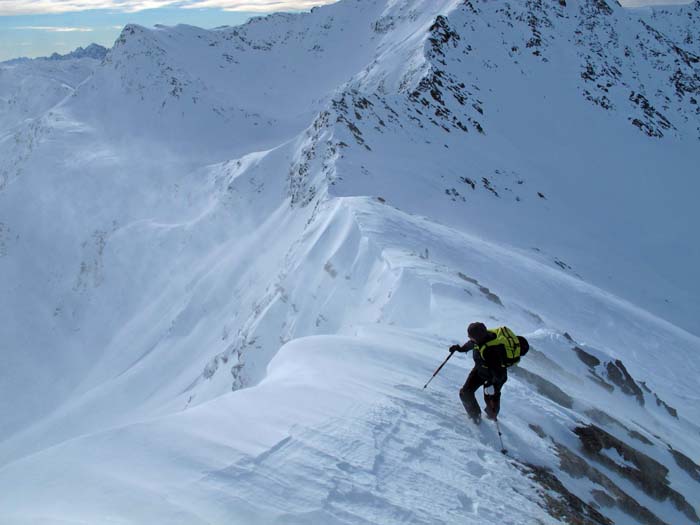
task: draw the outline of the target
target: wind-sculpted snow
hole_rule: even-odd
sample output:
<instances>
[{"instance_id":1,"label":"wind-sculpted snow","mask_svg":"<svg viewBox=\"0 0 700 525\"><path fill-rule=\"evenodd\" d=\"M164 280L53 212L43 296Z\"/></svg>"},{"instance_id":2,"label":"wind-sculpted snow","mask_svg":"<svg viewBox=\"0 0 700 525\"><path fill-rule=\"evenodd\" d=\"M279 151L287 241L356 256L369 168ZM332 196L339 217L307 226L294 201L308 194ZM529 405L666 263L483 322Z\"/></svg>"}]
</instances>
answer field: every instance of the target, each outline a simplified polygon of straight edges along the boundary
<instances>
[{"instance_id":1,"label":"wind-sculpted snow","mask_svg":"<svg viewBox=\"0 0 700 525\"><path fill-rule=\"evenodd\" d=\"M540 327L576 318L576 329L611 346L617 341L595 332L600 314L614 320L627 345L637 348L670 342L670 348L698 344L663 323L647 318L657 336L634 335L640 314L632 307L600 294L578 280L497 247L365 199L342 200L331 207L318 232L307 239L304 265L278 282L277 306L265 305L259 326L276 327L284 310L297 325L318 314L316 333L341 333L343 337L294 338L275 356L261 384L202 403L211 394L212 382L231 382L229 361L176 398L192 408L115 431L110 430L73 440L5 466L3 493L14 509L30 505L36 490L16 481L19 472L40 468L63 473L64 484L42 488L41 498L54 503L40 511L22 511L28 519L59 515L69 520L93 519L110 509L131 521L158 519L187 523L227 520L264 523L278 518L300 523L338 523L383 522L450 523L462 519L493 523L539 518L548 524L548 500L539 498L533 481L520 477L529 464L543 465L568 484L569 462L559 471L563 447L581 461L573 428L584 423L601 425L666 465L683 502L695 493L684 491L693 480L676 466L666 443L691 451L698 414L687 409L681 421L654 404L639 405L636 400L582 378L587 366L573 350L582 343ZM420 388L429 371L443 358L446 344L461 337L463 320L477 316L511 324L528 335L534 347L522 364L522 373L513 373L505 391L502 424L513 461L500 455L492 427L470 427L455 396L470 364L462 358L446 368L427 392ZM667 511L663 497L658 504L640 489L628 488L618 473L598 464L613 499L609 506L615 517L616 502L637 501L648 513L674 516L673 524L689 522L681 510ZM695 369L671 389L661 381L659 395L673 403L692 392ZM64 506L82 478L100 477L89 493L88 504L77 509ZM115 396L126 387L136 397L134 371L122 386L106 383L101 389L114 389L105 400L115 412L123 411ZM69 420L72 433L86 422L65 413L51 423L53 438ZM657 379L664 373L651 364L635 363L636 373ZM240 349L251 365L271 342ZM101 415L83 406L72 408L95 425ZM560 312L558 295L567 297L575 311ZM608 354L585 345L587 353L602 362ZM171 500L155 509L145 503L155 498ZM107 496L112 490L127 494L118 502ZM559 394L541 386L544 381L556 383ZM164 374L164 354L154 366ZM574 482L571 489L585 500L585 494ZM528 425L537 425L546 439L541 439ZM139 476L138 490L131 490L132 476ZM81 398L90 405L99 392ZM488 293L498 293L501 305L491 300ZM530 278L526 284L518 277L525 272ZM185 464L173 458L191 457ZM498 286L487 293L484 285Z\"/></svg>"},{"instance_id":2,"label":"wind-sculpted snow","mask_svg":"<svg viewBox=\"0 0 700 525\"><path fill-rule=\"evenodd\" d=\"M10 523L300 523L576 523L698 523L700 417L696 379L700 374L696 268L700 258L695 242L698 142L696 33L700 4L655 10L627 10L603 0L505 2L402 0L344 0L308 13L273 15L233 28L127 26L105 59L54 101L35 107L0 137L0 318L0 356L0 521ZM472 320L511 327L533 346L505 384L500 422L508 455L503 456L493 424L469 424L456 394L471 366L471 356L454 356L425 391L422 386Z\"/></svg>"}]
</instances>

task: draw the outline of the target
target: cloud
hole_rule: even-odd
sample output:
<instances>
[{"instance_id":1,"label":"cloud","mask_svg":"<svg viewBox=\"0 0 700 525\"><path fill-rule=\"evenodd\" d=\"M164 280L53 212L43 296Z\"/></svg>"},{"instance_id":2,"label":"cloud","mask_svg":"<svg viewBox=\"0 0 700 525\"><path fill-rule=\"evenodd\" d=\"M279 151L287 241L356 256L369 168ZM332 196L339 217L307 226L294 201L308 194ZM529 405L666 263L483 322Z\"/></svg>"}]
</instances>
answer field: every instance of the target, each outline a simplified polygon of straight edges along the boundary
<instances>
[{"instance_id":1,"label":"cloud","mask_svg":"<svg viewBox=\"0 0 700 525\"><path fill-rule=\"evenodd\" d=\"M0 0L0 16L36 14L51 14L100 9L109 9L127 12L133 12L184 3L180 0L35 0L31 1L21 0Z\"/></svg>"},{"instance_id":2,"label":"cloud","mask_svg":"<svg viewBox=\"0 0 700 525\"><path fill-rule=\"evenodd\" d=\"M23 30L43 31L52 32L91 32L94 30L92 28L84 27L76 27L54 26L17 26L12 29Z\"/></svg>"},{"instance_id":3,"label":"cloud","mask_svg":"<svg viewBox=\"0 0 700 525\"><path fill-rule=\"evenodd\" d=\"M673 5L680 5L692 3L695 0L621 0L621 4L626 7L640 7L654 5L652 6Z\"/></svg>"},{"instance_id":4,"label":"cloud","mask_svg":"<svg viewBox=\"0 0 700 525\"><path fill-rule=\"evenodd\" d=\"M265 12L299 10L309 9L315 6L332 3L336 0L35 0L31 1L23 0L0 0L0 16L36 14L50 14L72 12L99 9L110 9L125 12L133 12L170 6L175 6L189 8L216 8L234 11Z\"/></svg>"},{"instance_id":5,"label":"cloud","mask_svg":"<svg viewBox=\"0 0 700 525\"><path fill-rule=\"evenodd\" d=\"M109 9L124 12L135 12L150 9L155 9L167 6L189 8L216 8L232 11L265 12L303 10L316 6L332 3L337 0L30 0L0 0L0 16L16 15L61 13L100 9ZM622 4L626 6L684 4L693 0L621 0Z\"/></svg>"},{"instance_id":6,"label":"cloud","mask_svg":"<svg viewBox=\"0 0 700 525\"><path fill-rule=\"evenodd\" d=\"M187 8L218 8L231 11L265 12L304 10L317 6L332 3L337 0L192 0L181 6Z\"/></svg>"}]
</instances>

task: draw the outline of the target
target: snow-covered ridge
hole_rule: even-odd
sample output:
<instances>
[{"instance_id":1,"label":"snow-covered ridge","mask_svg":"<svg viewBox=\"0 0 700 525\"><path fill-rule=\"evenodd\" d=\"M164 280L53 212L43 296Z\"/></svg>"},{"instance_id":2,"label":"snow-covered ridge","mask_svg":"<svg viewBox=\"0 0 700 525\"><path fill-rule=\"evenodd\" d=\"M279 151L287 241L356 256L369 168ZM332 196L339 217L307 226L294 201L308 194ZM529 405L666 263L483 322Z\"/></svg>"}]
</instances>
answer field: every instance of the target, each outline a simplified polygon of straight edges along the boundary
<instances>
[{"instance_id":1,"label":"snow-covered ridge","mask_svg":"<svg viewBox=\"0 0 700 525\"><path fill-rule=\"evenodd\" d=\"M393 89L383 96L387 68L378 67L377 74L362 72L348 90L373 104L371 110L355 107L356 114L371 113L369 121L348 120L349 137L366 149L374 147L362 133L367 125L371 134L387 124L419 149L424 141L404 125L390 125L394 111L409 116L411 128L444 130L445 146L461 148L456 152L443 150L431 157L418 152L415 157L430 158L422 170L434 185L436 171L447 181L444 190L451 200L462 200L478 184L495 198L507 195L520 203L526 193L543 200L561 190L568 192L576 186L577 202L566 201L569 213L592 221L585 209L594 204L607 210L590 235L594 237L624 221L635 220L654 237L668 236L670 243L663 247L666 252L678 240L677 248L685 252L694 220L669 223L655 215L652 225L647 210L659 203L677 202L678 195L666 195L672 187L694 185L692 162L698 125L698 65L682 58L696 53L692 39L687 52L670 37L660 46L637 37L637 27L647 34L651 28L636 11L609 8L606 3L584 2L531 2L524 4L470 3L436 18L424 47L428 68L405 67L413 63L405 53L391 57L403 73L398 99ZM508 151L505 162L484 157L481 139L466 143L475 146L468 156L473 166L483 165L470 175L445 176L445 172L458 174L464 162L464 147L450 132L461 135L470 131L489 135L485 142L497 145L495 151ZM641 123L661 115L675 128L673 143L653 144L624 129L627 125L645 133ZM676 266L672 276L664 274L661 251L649 245L637 248L654 259L653 277L674 280L683 273L686 277L676 282L676 300L687 292L687 284L694 281L686 271ZM540 227L544 218L540 207L523 214L536 217L524 238L549 244L548 235L556 234ZM648 308L665 303L658 313L667 309L669 298L641 297L636 284L630 283L615 290L641 302ZM685 23L673 26L674 17L662 18L654 10L651 17L664 32L686 34ZM591 68L602 71L615 70L619 80L602 84L589 78ZM648 150L674 148L681 162L673 167ZM613 259L623 231L619 230L601 244ZM684 318L694 303L690 294L683 305L672 307L676 319ZM349 192L372 193L382 186L374 171L370 188L354 189ZM607 94L606 109L591 98L592 88ZM574 258L581 262L591 256L578 249L578 254L559 253L559 259ZM635 195L636 203L626 204L629 186L646 188ZM690 21L698 10L696 4L670 12L683 12ZM677 78L689 78L690 92L674 85ZM503 237L514 243L521 232L510 231ZM480 221L479 225L495 233L493 221ZM614 276L618 286L625 280L626 270ZM571 244L568 239L558 239L556 245ZM440 220L455 221L455 214L450 214ZM626 259L609 265L627 266ZM664 106L665 116L652 108ZM410 203L394 201L403 208Z\"/></svg>"},{"instance_id":2,"label":"snow-covered ridge","mask_svg":"<svg viewBox=\"0 0 700 525\"><path fill-rule=\"evenodd\" d=\"M688 244L698 217L693 202L697 183L696 41L691 37L699 6L629 12L610 2L345 1L304 14L269 16L235 28L127 27L99 67L63 102L2 137L0 148L0 316L11 321L0 328L5 363L0 382L0 517L11 523L100 521L108 514L129 523L507 523L697 523L698 337L678 326L695 329L698 249ZM510 326L529 337L534 348L505 385L502 424L511 459L501 457L492 427L468 428L456 393L471 363L456 357L425 392L420 389L451 343L464 339L465 324L475 319Z\"/></svg>"},{"instance_id":3,"label":"snow-covered ridge","mask_svg":"<svg viewBox=\"0 0 700 525\"><path fill-rule=\"evenodd\" d=\"M80 48L65 55L54 54L50 57L31 59L26 58L0 62L0 134L5 134L23 122L38 118L74 92L75 88L89 77L107 53L107 49L96 44L91 44L86 49Z\"/></svg>"}]
</instances>

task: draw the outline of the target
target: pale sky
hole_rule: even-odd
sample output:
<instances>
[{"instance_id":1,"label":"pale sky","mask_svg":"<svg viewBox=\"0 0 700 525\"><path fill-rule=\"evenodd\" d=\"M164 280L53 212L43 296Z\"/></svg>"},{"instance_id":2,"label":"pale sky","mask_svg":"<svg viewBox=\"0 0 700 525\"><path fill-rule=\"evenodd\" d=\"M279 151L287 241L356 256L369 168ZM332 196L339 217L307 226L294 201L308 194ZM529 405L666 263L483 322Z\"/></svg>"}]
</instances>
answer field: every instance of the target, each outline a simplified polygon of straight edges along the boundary
<instances>
[{"instance_id":1,"label":"pale sky","mask_svg":"<svg viewBox=\"0 0 700 525\"><path fill-rule=\"evenodd\" d=\"M30 0L0 0L0 61L23 56L32 57L49 55L53 52L66 53L80 46L84 47L95 42L110 48L123 26L132 22L147 26L157 24L172 25L183 23L205 27L241 24L253 15L270 12L307 10L315 6L331 3L336 0ZM693 0L621 0L622 4L628 7L689 3Z\"/></svg>"}]
</instances>

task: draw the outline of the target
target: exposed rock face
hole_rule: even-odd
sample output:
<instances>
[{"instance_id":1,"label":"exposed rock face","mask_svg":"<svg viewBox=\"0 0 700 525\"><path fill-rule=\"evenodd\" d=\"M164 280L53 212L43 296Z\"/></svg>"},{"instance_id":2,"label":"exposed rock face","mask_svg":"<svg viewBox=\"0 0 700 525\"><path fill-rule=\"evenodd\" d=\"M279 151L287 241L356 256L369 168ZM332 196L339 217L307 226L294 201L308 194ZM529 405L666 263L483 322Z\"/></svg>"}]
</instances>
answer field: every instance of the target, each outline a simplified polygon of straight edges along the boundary
<instances>
[{"instance_id":1,"label":"exposed rock face","mask_svg":"<svg viewBox=\"0 0 700 525\"><path fill-rule=\"evenodd\" d=\"M700 482L700 466L687 456L669 446L669 450L677 464L691 476L696 481Z\"/></svg>"},{"instance_id":2,"label":"exposed rock face","mask_svg":"<svg viewBox=\"0 0 700 525\"><path fill-rule=\"evenodd\" d=\"M593 507L569 491L556 476L552 471L542 467L530 464L518 465L521 470L540 485L544 490L541 494L545 503L544 507L553 518L572 525L613 525L613 521L603 515Z\"/></svg>"},{"instance_id":3,"label":"exposed rock face","mask_svg":"<svg viewBox=\"0 0 700 525\"><path fill-rule=\"evenodd\" d=\"M585 364L590 368L593 368L597 366L601 363L599 359L576 345L573 349L581 361Z\"/></svg>"},{"instance_id":4,"label":"exposed rock face","mask_svg":"<svg viewBox=\"0 0 700 525\"><path fill-rule=\"evenodd\" d=\"M647 508L640 504L632 497L615 484L612 480L561 443L555 443L556 450L560 460L560 468L574 478L587 478L604 489L593 494L598 504L608 507L617 507L636 520L647 525L669 525L666 521L662 520Z\"/></svg>"},{"instance_id":5,"label":"exposed rock face","mask_svg":"<svg viewBox=\"0 0 700 525\"><path fill-rule=\"evenodd\" d=\"M626 394L635 397L640 405L644 406L644 395L641 389L629 373L622 362L618 359L613 362L607 362L606 369L608 378Z\"/></svg>"},{"instance_id":6,"label":"exposed rock face","mask_svg":"<svg viewBox=\"0 0 700 525\"><path fill-rule=\"evenodd\" d=\"M603 379L598 371L598 368L601 364L601 360L577 345L571 348L580 360L589 368L589 378L601 387L610 392L614 391L614 386ZM574 342L572 338L570 342Z\"/></svg>"},{"instance_id":7,"label":"exposed rock face","mask_svg":"<svg viewBox=\"0 0 700 525\"><path fill-rule=\"evenodd\" d=\"M645 406L645 393L652 395L657 406L664 408L672 416L678 418L676 409L666 403L642 381L637 381L629 372L622 361L618 359L604 362L593 354L585 350L579 345L574 345L572 349L580 360L589 368L589 378L609 392L613 392L616 386L625 394L635 398L639 406ZM570 335L567 340L574 342Z\"/></svg>"},{"instance_id":8,"label":"exposed rock face","mask_svg":"<svg viewBox=\"0 0 700 525\"><path fill-rule=\"evenodd\" d=\"M676 508L692 520L700 521L696 512L683 495L671 488L667 477L669 469L657 461L620 440L595 425L578 426L574 431L580 440L585 454L599 463L629 480L648 495L658 500L670 500ZM621 465L606 455L603 451L613 449L629 464Z\"/></svg>"},{"instance_id":9,"label":"exposed rock face","mask_svg":"<svg viewBox=\"0 0 700 525\"><path fill-rule=\"evenodd\" d=\"M553 516L567 523L586 523L586 519L595 520L595 516L586 516L579 504L571 499L567 491L573 490L577 496L607 519L622 511L634 522L649 525L671 525L677 522L641 496L641 492L657 501L667 502L694 523L698 520L697 512L678 487L671 487L669 476L672 469L670 458L661 451L666 448L679 466L695 481L700 482L700 467L691 458L667 445L659 449L652 448L665 443L660 437L635 419L627 419L621 414L612 414L593 406L582 410L595 423L578 425L574 430L581 443L582 451L573 450L556 439L541 425L530 423L529 427L540 439L551 441L558 456L561 470L576 479L586 479L593 484L585 495L574 490L558 473L543 468L530 475L551 494L544 498ZM657 415L663 417L654 405L665 407L664 402L644 403L648 399L660 400L658 395L643 382L635 379L620 360L606 360L604 352L579 343L567 333L562 335L564 345L571 349L582 364L585 377L616 397L621 393L631 397L643 410L654 410ZM519 367L510 371L513 375L532 384L539 393L561 406L566 406L568 397L559 386L528 370ZM553 379L561 372L553 361L544 366ZM566 501L570 508L568 513L558 512L557 502ZM620 483L618 476L622 476L630 485ZM569 486L562 490L558 482ZM649 447L638 451L637 446ZM674 411L665 410L674 417ZM558 494L553 500L551 493Z\"/></svg>"}]
</instances>

